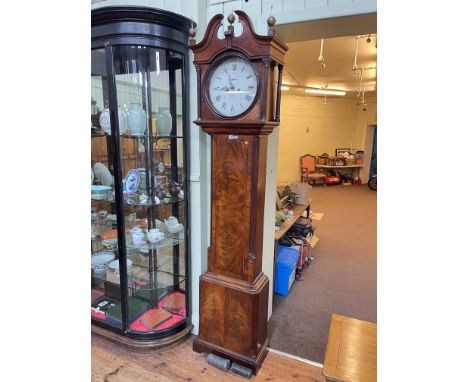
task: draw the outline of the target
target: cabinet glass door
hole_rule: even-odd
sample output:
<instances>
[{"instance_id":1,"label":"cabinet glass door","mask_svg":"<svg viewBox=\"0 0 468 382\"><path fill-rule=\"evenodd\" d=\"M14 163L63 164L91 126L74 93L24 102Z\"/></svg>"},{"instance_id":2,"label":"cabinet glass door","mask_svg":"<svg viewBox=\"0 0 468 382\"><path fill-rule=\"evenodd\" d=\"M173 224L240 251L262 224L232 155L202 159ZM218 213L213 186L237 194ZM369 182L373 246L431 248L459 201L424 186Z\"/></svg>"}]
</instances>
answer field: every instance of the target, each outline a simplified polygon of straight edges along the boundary
<instances>
[{"instance_id":1,"label":"cabinet glass door","mask_svg":"<svg viewBox=\"0 0 468 382\"><path fill-rule=\"evenodd\" d=\"M113 162L112 158L113 150L111 135L112 129L109 108L109 86L104 49L96 49L91 51L91 314L94 319L122 328L120 299L121 293L118 279L115 275L119 268L117 244L116 209L114 188L115 184Z\"/></svg>"},{"instance_id":2,"label":"cabinet glass door","mask_svg":"<svg viewBox=\"0 0 468 382\"><path fill-rule=\"evenodd\" d=\"M137 333L160 332L183 322L186 318L185 251L185 187L183 155L182 61L182 56L168 50L135 45L133 46L113 46L113 64L117 99L119 134L120 159L122 176L123 229L125 233L125 256L127 264L127 283L128 315L129 331Z\"/></svg>"}]
</instances>

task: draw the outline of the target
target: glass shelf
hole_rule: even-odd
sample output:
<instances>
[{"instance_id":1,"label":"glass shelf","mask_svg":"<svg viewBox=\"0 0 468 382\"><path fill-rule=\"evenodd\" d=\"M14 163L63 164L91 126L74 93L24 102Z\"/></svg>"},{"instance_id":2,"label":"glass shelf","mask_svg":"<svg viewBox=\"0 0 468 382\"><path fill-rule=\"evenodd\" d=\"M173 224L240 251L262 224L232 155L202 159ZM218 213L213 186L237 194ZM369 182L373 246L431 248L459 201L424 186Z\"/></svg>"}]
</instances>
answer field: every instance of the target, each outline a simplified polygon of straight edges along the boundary
<instances>
[{"instance_id":1,"label":"glass shelf","mask_svg":"<svg viewBox=\"0 0 468 382\"><path fill-rule=\"evenodd\" d=\"M179 233L173 233L163 232L165 235L164 239L163 239L157 243L146 242L142 244L138 245L133 244L130 240L126 243L127 257L134 254L136 252L141 253L142 256L149 255L151 251L160 250L164 248L171 248L178 245L182 245L185 241L185 234L183 228ZM93 252L94 253L102 251L116 251L118 248L117 239L103 240L97 237L91 239L91 242L96 245L102 248L97 247Z\"/></svg>"},{"instance_id":2,"label":"glass shelf","mask_svg":"<svg viewBox=\"0 0 468 382\"><path fill-rule=\"evenodd\" d=\"M136 198L129 203L126 199L123 204L126 205L130 206L143 207L148 207L162 205L169 205L174 204L181 203L185 202L185 198L171 197L169 197L164 199L159 203L155 203L154 198L151 198L152 202L143 204L138 201L136 201ZM91 201L93 202L108 203L115 204L115 199L111 200L103 199L96 199L92 197L91 196Z\"/></svg>"},{"instance_id":3,"label":"glass shelf","mask_svg":"<svg viewBox=\"0 0 468 382\"><path fill-rule=\"evenodd\" d=\"M121 134L120 136L121 138L136 139L143 139L152 138L153 140L170 139L183 139L183 136L177 135L154 135L148 136L150 135L139 135ZM102 134L96 133L91 133L91 138L107 137L111 137L111 135L103 133Z\"/></svg>"},{"instance_id":4,"label":"glass shelf","mask_svg":"<svg viewBox=\"0 0 468 382\"><path fill-rule=\"evenodd\" d=\"M155 270L157 271L150 271L146 268L140 267L132 267L131 271L132 275L128 274L127 285L128 288L136 291L142 290L149 291L168 288L174 285L174 275L178 280L178 284L184 284L185 280L185 275L174 274L166 271ZM117 275L110 275L110 271L105 273L97 274L93 277L96 283L103 282L108 282L119 286L120 282ZM157 280L151 287L150 279Z\"/></svg>"}]
</instances>

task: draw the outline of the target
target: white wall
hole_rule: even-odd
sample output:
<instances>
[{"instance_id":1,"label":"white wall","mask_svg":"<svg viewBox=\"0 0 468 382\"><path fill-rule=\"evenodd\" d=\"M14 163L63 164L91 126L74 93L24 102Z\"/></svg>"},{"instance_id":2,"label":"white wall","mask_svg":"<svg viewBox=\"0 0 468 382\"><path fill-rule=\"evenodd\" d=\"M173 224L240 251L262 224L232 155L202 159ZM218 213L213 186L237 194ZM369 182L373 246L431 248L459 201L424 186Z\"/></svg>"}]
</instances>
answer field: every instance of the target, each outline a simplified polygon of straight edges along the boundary
<instances>
[{"instance_id":1,"label":"white wall","mask_svg":"<svg viewBox=\"0 0 468 382\"><path fill-rule=\"evenodd\" d=\"M335 149L340 147L364 150L367 129L367 125L374 122L376 105L375 98L368 98L367 103L367 112L362 111L362 107L356 106L356 98L352 97L340 98L328 98L325 105L323 97L316 97L304 95L293 95L283 92L282 99L281 122L279 134L278 177L278 185L286 185L300 179L300 157L305 154L320 155L324 153L335 156ZM368 170L363 168L360 175L368 174Z\"/></svg>"}]
</instances>

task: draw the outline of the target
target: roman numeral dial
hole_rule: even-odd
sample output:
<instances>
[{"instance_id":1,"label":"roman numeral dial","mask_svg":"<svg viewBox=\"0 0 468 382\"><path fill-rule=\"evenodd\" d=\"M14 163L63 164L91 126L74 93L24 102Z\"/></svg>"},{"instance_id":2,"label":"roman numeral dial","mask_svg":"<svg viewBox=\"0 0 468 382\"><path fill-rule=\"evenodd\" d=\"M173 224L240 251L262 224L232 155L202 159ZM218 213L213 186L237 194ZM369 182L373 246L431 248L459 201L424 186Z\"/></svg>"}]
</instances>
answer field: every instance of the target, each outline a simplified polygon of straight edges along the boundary
<instances>
[{"instance_id":1,"label":"roman numeral dial","mask_svg":"<svg viewBox=\"0 0 468 382\"><path fill-rule=\"evenodd\" d=\"M218 114L228 117L235 117L247 111L252 105L255 99L257 93L258 83L256 71L251 63L244 59L236 56L226 58L214 67L208 77L208 92L209 102L211 106Z\"/></svg>"}]
</instances>

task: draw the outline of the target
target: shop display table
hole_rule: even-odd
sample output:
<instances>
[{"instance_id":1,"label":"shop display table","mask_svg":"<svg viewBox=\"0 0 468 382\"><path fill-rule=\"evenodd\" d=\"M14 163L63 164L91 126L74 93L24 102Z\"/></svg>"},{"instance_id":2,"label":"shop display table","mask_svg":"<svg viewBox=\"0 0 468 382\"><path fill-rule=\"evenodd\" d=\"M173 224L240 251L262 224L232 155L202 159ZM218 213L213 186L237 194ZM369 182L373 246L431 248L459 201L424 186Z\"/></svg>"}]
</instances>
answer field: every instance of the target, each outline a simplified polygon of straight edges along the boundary
<instances>
[{"instance_id":1,"label":"shop display table","mask_svg":"<svg viewBox=\"0 0 468 382\"><path fill-rule=\"evenodd\" d=\"M275 285L276 277L277 277L276 272L277 255L278 247L278 243L281 238L294 224L302 215L304 211L307 211L307 216L308 218L310 215L311 198L305 205L295 205L289 210L293 211L293 215L291 220L285 220L281 226L279 230L275 231L274 259L273 276L273 285Z\"/></svg>"},{"instance_id":2,"label":"shop display table","mask_svg":"<svg viewBox=\"0 0 468 382\"><path fill-rule=\"evenodd\" d=\"M303 212L307 210L307 216L309 216L310 212L311 199L304 205L295 205L289 210L293 211L293 216L291 220L285 220L281 226L280 229L275 232L275 240L278 241L294 224L297 220L298 218L302 216Z\"/></svg>"},{"instance_id":3,"label":"shop display table","mask_svg":"<svg viewBox=\"0 0 468 382\"><path fill-rule=\"evenodd\" d=\"M327 381L335 382L339 381L354 382L372 382L377 381L377 325L369 322L334 314L332 316L323 369L323 374Z\"/></svg>"}]
</instances>

